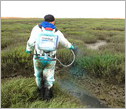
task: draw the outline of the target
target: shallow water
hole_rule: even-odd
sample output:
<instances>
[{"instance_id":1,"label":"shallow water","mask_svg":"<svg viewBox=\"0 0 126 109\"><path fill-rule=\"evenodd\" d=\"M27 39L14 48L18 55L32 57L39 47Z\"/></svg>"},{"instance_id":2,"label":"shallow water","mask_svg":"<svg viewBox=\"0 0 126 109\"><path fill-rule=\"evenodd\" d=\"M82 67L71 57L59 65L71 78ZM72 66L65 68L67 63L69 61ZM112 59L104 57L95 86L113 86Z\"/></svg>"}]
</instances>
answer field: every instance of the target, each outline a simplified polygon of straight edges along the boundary
<instances>
[{"instance_id":1,"label":"shallow water","mask_svg":"<svg viewBox=\"0 0 126 109\"><path fill-rule=\"evenodd\" d=\"M98 40L96 43L86 44L87 48L94 49L99 49L99 47L107 44L107 42L102 40Z\"/></svg>"},{"instance_id":2,"label":"shallow water","mask_svg":"<svg viewBox=\"0 0 126 109\"><path fill-rule=\"evenodd\" d=\"M72 95L78 98L79 100L80 98L81 103L87 107L90 108L107 108L107 106L105 105L99 100L95 97L93 96L89 93L83 89L78 86L74 83L69 80L65 79L62 79L58 80L58 82L63 90L65 90Z\"/></svg>"}]
</instances>

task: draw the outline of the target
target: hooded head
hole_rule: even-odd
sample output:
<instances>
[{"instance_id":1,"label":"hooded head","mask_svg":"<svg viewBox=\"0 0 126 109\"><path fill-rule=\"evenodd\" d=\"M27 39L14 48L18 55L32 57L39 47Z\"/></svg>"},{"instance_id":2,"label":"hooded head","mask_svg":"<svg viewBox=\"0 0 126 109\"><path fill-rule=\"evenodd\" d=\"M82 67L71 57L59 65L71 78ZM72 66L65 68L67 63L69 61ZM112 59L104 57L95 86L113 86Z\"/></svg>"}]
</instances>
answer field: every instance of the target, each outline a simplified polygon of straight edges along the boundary
<instances>
[{"instance_id":1,"label":"hooded head","mask_svg":"<svg viewBox=\"0 0 126 109\"><path fill-rule=\"evenodd\" d=\"M41 28L41 26L45 28L50 28L55 29L56 28L55 23L55 19L53 15L49 14L47 15L45 15L44 18L45 22L44 20L40 25Z\"/></svg>"},{"instance_id":2,"label":"hooded head","mask_svg":"<svg viewBox=\"0 0 126 109\"><path fill-rule=\"evenodd\" d=\"M44 16L44 20L48 22L52 22L56 20L55 19L53 15L49 14Z\"/></svg>"}]
</instances>

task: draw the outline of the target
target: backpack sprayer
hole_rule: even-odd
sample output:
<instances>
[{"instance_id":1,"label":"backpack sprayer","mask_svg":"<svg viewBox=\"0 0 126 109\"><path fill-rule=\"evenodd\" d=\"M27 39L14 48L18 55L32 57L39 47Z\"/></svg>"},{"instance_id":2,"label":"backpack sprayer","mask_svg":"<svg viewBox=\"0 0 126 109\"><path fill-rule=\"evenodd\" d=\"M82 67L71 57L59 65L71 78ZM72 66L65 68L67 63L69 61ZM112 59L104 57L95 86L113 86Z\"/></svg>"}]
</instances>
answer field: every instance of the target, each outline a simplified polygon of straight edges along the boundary
<instances>
[{"instance_id":1,"label":"backpack sprayer","mask_svg":"<svg viewBox=\"0 0 126 109\"><path fill-rule=\"evenodd\" d=\"M71 51L73 55L73 59L71 63L67 65L64 65L60 60L55 57L55 58L50 57L52 56L48 56L48 52L49 53L56 50L58 46L59 40L58 36L56 35L54 31L44 31L40 34L39 35L36 41L36 45L39 50L40 50L40 55L39 53L40 58L37 57L36 59L42 60L45 61L43 60L48 61L56 61L57 60L62 66L67 67L71 66L74 62L75 60L75 52L77 51L77 47L75 47L75 50L71 50ZM38 55L37 52L37 50L35 55L37 56ZM44 55L42 55L43 53L44 51Z\"/></svg>"}]
</instances>

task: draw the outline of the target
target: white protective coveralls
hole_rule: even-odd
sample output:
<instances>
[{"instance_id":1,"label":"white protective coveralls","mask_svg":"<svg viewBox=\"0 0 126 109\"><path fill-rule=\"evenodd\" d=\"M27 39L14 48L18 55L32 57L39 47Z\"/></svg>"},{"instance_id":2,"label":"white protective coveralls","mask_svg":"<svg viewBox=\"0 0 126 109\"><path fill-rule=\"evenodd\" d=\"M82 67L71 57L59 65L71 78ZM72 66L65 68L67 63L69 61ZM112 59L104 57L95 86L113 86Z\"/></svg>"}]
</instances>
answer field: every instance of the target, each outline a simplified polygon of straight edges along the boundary
<instances>
[{"instance_id":1,"label":"white protective coveralls","mask_svg":"<svg viewBox=\"0 0 126 109\"><path fill-rule=\"evenodd\" d=\"M47 61L39 60L35 58L35 55L33 57L34 70L34 74L36 78L35 78L37 86L40 88L42 87L41 80L42 82L42 78L41 76L43 73L43 77L45 78L45 87L50 88L52 87L55 80L54 77L54 73L56 61ZM34 55L36 52L37 50L37 54L40 54L40 50L36 47L36 39L37 41L36 37L43 31L41 30L46 30L42 27L41 29L39 26L40 25L37 25L32 29L31 34L29 40L28 39L27 44L26 51L30 52L33 51L34 48ZM66 39L62 33L59 30L55 32L56 36L57 34L59 38L59 42L57 43L61 43L64 47L69 48L71 48L72 44ZM51 52L49 54L50 56L54 56L56 53L56 51Z\"/></svg>"}]
</instances>

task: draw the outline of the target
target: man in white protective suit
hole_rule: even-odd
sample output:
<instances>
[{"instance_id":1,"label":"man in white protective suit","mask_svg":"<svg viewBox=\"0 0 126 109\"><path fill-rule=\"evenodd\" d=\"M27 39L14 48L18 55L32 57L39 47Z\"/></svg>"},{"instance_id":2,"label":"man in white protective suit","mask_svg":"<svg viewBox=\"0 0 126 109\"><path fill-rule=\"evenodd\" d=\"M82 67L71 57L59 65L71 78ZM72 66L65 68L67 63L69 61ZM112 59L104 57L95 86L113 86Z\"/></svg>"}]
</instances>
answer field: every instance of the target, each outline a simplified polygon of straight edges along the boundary
<instances>
[{"instance_id":1,"label":"man in white protective suit","mask_svg":"<svg viewBox=\"0 0 126 109\"><path fill-rule=\"evenodd\" d=\"M52 88L55 80L54 77L54 73L56 61L56 53L59 42L60 43L65 47L70 49L73 50L74 50L75 47L67 40L61 32L61 31L58 30L55 25L55 19L53 15L49 14L47 15L45 15L44 20L41 24L34 26L31 32L31 34L29 40L27 41L26 52L30 54L34 49L33 63L34 65L34 74L36 82L37 85L40 93L41 98L44 100L49 100L53 97L53 93Z\"/></svg>"}]
</instances>

